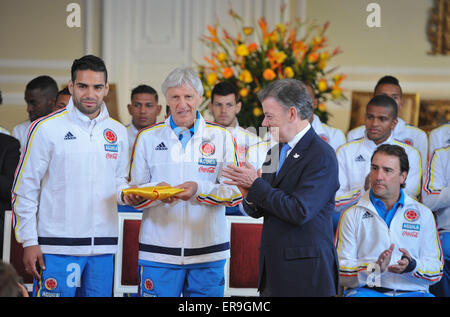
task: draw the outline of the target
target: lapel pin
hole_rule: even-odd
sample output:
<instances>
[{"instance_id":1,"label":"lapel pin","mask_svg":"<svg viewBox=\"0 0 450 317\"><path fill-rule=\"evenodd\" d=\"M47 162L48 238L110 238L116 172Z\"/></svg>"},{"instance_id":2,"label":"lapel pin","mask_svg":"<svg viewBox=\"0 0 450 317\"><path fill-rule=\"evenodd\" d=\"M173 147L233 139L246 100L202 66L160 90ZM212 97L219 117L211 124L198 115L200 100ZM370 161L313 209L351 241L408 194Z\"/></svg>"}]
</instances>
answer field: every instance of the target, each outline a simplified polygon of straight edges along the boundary
<instances>
[{"instance_id":1,"label":"lapel pin","mask_svg":"<svg viewBox=\"0 0 450 317\"><path fill-rule=\"evenodd\" d=\"M296 152L293 156L293 158L297 159L298 158L301 156L297 153Z\"/></svg>"}]
</instances>

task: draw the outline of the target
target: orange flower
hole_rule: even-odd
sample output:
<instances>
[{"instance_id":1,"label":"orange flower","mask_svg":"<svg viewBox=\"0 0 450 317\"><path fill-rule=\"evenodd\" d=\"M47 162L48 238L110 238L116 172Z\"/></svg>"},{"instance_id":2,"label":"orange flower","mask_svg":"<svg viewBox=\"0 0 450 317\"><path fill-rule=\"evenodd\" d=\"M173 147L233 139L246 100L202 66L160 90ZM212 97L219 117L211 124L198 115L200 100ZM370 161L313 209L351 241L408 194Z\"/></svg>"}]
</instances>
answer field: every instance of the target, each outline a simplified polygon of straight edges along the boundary
<instances>
[{"instance_id":1,"label":"orange flower","mask_svg":"<svg viewBox=\"0 0 450 317\"><path fill-rule=\"evenodd\" d=\"M262 31L263 35L266 35L267 33L267 22L265 18L263 17L261 17L258 21L258 23Z\"/></svg>"},{"instance_id":2,"label":"orange flower","mask_svg":"<svg viewBox=\"0 0 450 317\"><path fill-rule=\"evenodd\" d=\"M258 48L258 44L254 42L250 44L249 43L248 48L250 53L255 52Z\"/></svg>"},{"instance_id":3,"label":"orange flower","mask_svg":"<svg viewBox=\"0 0 450 317\"><path fill-rule=\"evenodd\" d=\"M346 76L341 74L337 74L333 76L333 81L335 82L335 86L338 86L346 77Z\"/></svg>"},{"instance_id":4,"label":"orange flower","mask_svg":"<svg viewBox=\"0 0 450 317\"><path fill-rule=\"evenodd\" d=\"M325 39L323 36L318 36L314 37L314 38L312 42L314 46L319 46L324 43Z\"/></svg>"},{"instance_id":5,"label":"orange flower","mask_svg":"<svg viewBox=\"0 0 450 317\"><path fill-rule=\"evenodd\" d=\"M315 52L311 53L308 56L308 60L310 63L314 63L317 62L318 58L319 60L319 54Z\"/></svg>"},{"instance_id":6,"label":"orange flower","mask_svg":"<svg viewBox=\"0 0 450 317\"><path fill-rule=\"evenodd\" d=\"M276 78L276 76L275 72L271 69L266 69L263 73L263 78L268 81L272 80Z\"/></svg>"},{"instance_id":7,"label":"orange flower","mask_svg":"<svg viewBox=\"0 0 450 317\"><path fill-rule=\"evenodd\" d=\"M205 56L204 58L208 63L209 64L211 65L211 69L215 71L217 68L217 66L213 58L211 59Z\"/></svg>"},{"instance_id":8,"label":"orange flower","mask_svg":"<svg viewBox=\"0 0 450 317\"><path fill-rule=\"evenodd\" d=\"M215 43L219 43L219 40L217 34L217 24L213 27L210 25L207 26L207 27L209 31L212 36L213 37L205 37L208 39L212 42Z\"/></svg>"},{"instance_id":9,"label":"orange flower","mask_svg":"<svg viewBox=\"0 0 450 317\"><path fill-rule=\"evenodd\" d=\"M318 105L318 110L322 112L328 111L327 110L327 108L325 104L321 103Z\"/></svg>"},{"instance_id":10,"label":"orange flower","mask_svg":"<svg viewBox=\"0 0 450 317\"><path fill-rule=\"evenodd\" d=\"M227 79L231 78L234 74L233 69L229 67L228 67L224 69L223 74L224 78Z\"/></svg>"}]
</instances>

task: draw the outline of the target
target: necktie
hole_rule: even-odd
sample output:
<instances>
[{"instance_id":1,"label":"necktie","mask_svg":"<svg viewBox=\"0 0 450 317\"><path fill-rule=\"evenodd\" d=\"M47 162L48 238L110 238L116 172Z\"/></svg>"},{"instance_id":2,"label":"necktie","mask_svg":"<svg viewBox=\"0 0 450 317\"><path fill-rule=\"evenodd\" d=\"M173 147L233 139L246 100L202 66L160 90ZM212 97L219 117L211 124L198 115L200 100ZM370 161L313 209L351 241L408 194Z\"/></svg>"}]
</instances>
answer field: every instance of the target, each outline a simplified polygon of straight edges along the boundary
<instances>
[{"instance_id":1,"label":"necktie","mask_svg":"<svg viewBox=\"0 0 450 317\"><path fill-rule=\"evenodd\" d=\"M283 164L287 155L286 155L288 150L291 148L288 143L284 143L281 149L279 161L279 164L276 175L278 175L278 173L281 168L281 167Z\"/></svg>"}]
</instances>

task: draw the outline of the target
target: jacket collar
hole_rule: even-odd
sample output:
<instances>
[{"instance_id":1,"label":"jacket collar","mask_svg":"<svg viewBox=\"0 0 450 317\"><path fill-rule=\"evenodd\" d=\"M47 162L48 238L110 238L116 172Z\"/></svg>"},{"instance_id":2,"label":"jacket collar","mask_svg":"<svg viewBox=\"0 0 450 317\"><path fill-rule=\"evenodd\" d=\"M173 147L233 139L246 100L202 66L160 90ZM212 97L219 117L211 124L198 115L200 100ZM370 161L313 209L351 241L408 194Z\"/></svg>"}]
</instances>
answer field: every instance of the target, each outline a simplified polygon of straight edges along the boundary
<instances>
[{"instance_id":1,"label":"jacket collar","mask_svg":"<svg viewBox=\"0 0 450 317\"><path fill-rule=\"evenodd\" d=\"M370 199L370 192L366 190L356 205L357 207L361 207L368 210L377 215L378 215L378 211L377 213L375 206L372 203ZM404 196L404 204L397 209L400 210L404 208L409 208L418 209L417 202L412 198L405 192L403 190Z\"/></svg>"},{"instance_id":2,"label":"jacket collar","mask_svg":"<svg viewBox=\"0 0 450 317\"><path fill-rule=\"evenodd\" d=\"M316 134L313 128L310 127L308 130L301 138L292 149L291 151L284 161L283 165L279 171L278 175L275 176L273 186L277 186L284 177L291 169L294 164L304 158L307 150ZM279 144L275 147L275 151L279 147ZM278 151L274 153L279 153Z\"/></svg>"},{"instance_id":3,"label":"jacket collar","mask_svg":"<svg viewBox=\"0 0 450 317\"><path fill-rule=\"evenodd\" d=\"M107 109L105 103L103 102L100 108L100 112L98 116L92 120L86 115L81 112L74 106L73 102L72 97L71 97L68 104L67 104L66 108L71 119L78 123L79 124L83 127L88 127L92 125L100 122L109 118L109 114Z\"/></svg>"}]
</instances>

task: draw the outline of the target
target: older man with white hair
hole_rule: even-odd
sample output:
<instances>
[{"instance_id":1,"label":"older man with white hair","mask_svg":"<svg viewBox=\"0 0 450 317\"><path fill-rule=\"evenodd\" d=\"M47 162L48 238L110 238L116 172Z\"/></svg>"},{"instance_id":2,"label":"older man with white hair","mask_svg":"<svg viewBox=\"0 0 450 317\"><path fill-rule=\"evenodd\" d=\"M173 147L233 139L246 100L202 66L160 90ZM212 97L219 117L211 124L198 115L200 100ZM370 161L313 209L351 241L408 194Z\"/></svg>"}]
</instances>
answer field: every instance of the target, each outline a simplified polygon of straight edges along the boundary
<instances>
[{"instance_id":1,"label":"older man with white hair","mask_svg":"<svg viewBox=\"0 0 450 317\"><path fill-rule=\"evenodd\" d=\"M224 184L221 176L222 168L228 164L238 165L239 161L233 136L223 127L212 123L206 122L197 110L202 100L203 88L197 73L189 68L178 68L169 74L161 87L172 114L164 122L141 130L137 135L131 159L130 174L130 185L135 186L169 186L184 189L183 192L165 200L148 201L134 195L125 195L124 200L137 208L144 209L139 241L139 272L140 276L139 295L168 297L185 296L201 296L216 297L224 295L224 264L229 255L229 240L225 215L225 207L238 205L243 200L238 187Z\"/></svg>"}]
</instances>

